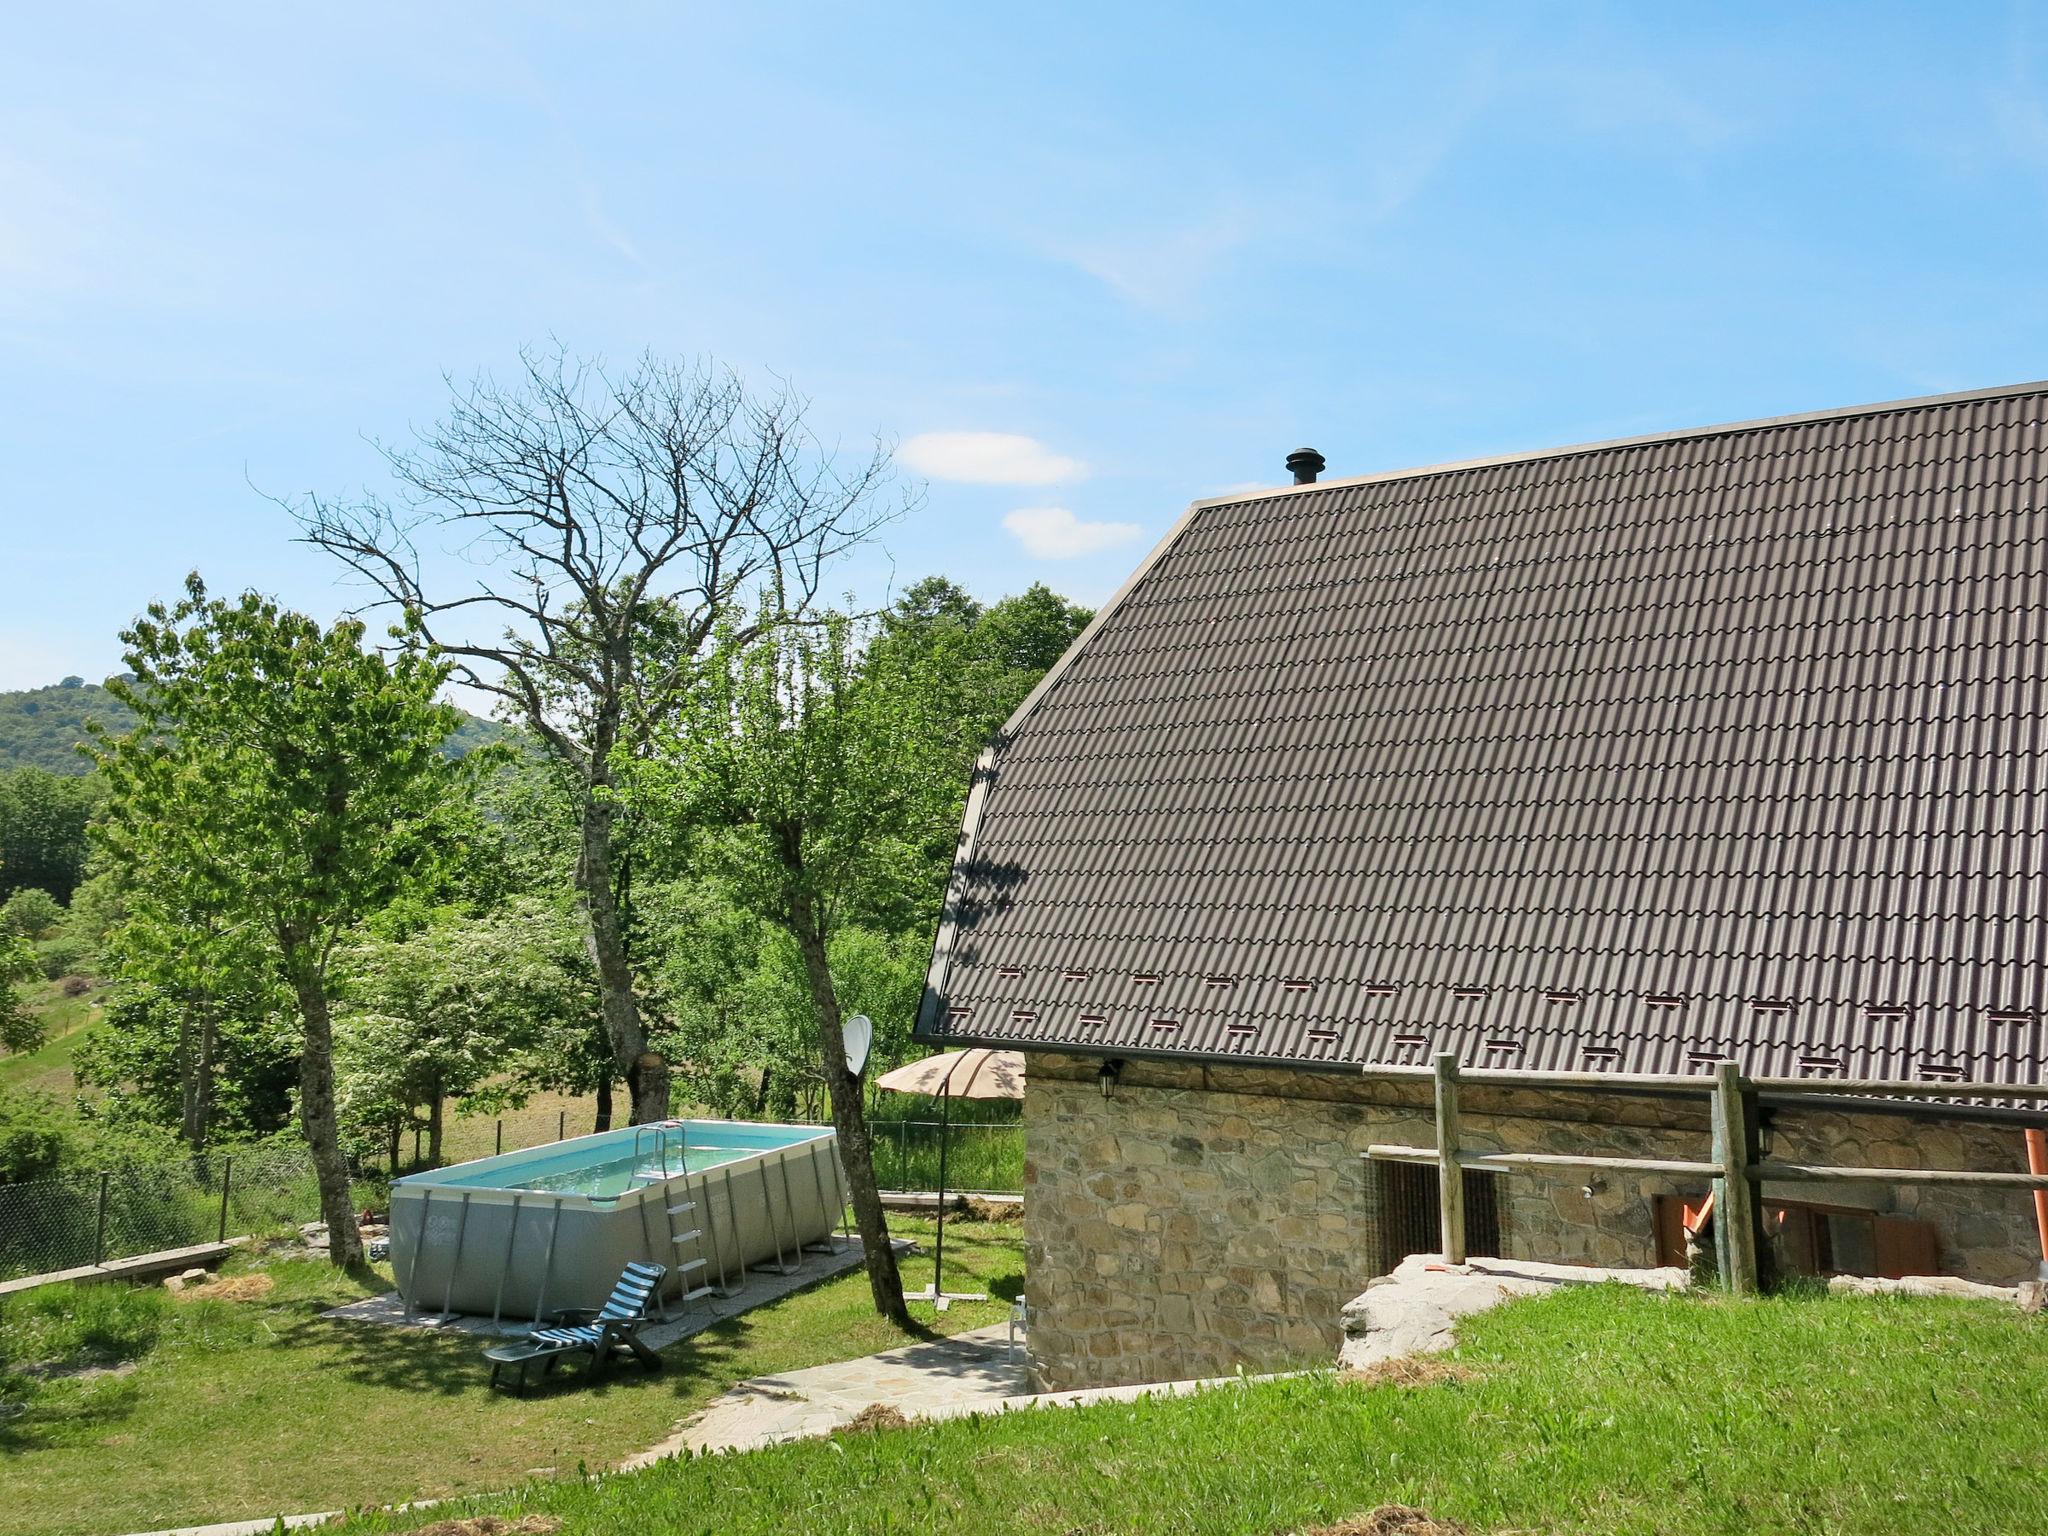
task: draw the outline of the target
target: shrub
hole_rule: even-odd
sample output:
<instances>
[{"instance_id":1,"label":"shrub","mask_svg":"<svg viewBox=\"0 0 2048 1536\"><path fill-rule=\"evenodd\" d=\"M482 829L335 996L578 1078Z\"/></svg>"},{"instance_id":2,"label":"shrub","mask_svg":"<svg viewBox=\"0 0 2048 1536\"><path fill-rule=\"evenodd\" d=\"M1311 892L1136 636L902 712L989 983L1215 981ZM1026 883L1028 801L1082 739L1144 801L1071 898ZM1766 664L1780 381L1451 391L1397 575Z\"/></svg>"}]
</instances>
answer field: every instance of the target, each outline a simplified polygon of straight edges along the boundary
<instances>
[{"instance_id":1,"label":"shrub","mask_svg":"<svg viewBox=\"0 0 2048 1536\"><path fill-rule=\"evenodd\" d=\"M0 1088L0 1183L14 1183L47 1177L58 1171L74 1147L69 1119L55 1101L42 1094L12 1092Z\"/></svg>"},{"instance_id":2,"label":"shrub","mask_svg":"<svg viewBox=\"0 0 2048 1536\"><path fill-rule=\"evenodd\" d=\"M34 944L37 962L45 979L55 980L61 977L77 975L90 969L93 961L92 947L69 933L59 932Z\"/></svg>"},{"instance_id":3,"label":"shrub","mask_svg":"<svg viewBox=\"0 0 2048 1536\"><path fill-rule=\"evenodd\" d=\"M52 933L63 921L64 909L50 893L38 887L28 886L16 891L0 907L0 931L34 940L43 938Z\"/></svg>"}]
</instances>

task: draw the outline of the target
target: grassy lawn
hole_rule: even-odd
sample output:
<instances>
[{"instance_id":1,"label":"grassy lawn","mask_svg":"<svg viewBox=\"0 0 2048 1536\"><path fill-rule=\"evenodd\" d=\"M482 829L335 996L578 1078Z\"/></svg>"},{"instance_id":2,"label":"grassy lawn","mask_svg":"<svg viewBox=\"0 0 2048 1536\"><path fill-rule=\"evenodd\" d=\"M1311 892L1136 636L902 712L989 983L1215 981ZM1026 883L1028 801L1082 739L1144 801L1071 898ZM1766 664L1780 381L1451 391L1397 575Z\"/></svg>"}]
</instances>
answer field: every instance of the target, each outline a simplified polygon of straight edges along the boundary
<instances>
[{"instance_id":1,"label":"grassy lawn","mask_svg":"<svg viewBox=\"0 0 2048 1536\"><path fill-rule=\"evenodd\" d=\"M1473 1374L1425 1385L1355 1385L1326 1374L1170 1400L952 1422L661 1465L644 1473L535 1487L476 1508L560 1516L563 1536L618 1536L646 1532L1274 1533L1295 1531L1389 1503L1413 1504L1481 1531L1750 1535L1779 1532L1956 1536L2048 1530L2048 1322L1981 1303L1811 1296L1746 1303L1590 1288L1512 1305L1466 1323L1458 1356ZM362 1518L350 1532L401 1530L428 1516Z\"/></svg>"},{"instance_id":2,"label":"grassy lawn","mask_svg":"<svg viewBox=\"0 0 2048 1536\"><path fill-rule=\"evenodd\" d=\"M0 1407L0 1533L94 1536L173 1525L506 1488L536 1477L574 1477L581 1466L598 1471L666 1437L676 1422L741 1378L870 1354L907 1340L873 1315L864 1273L858 1270L703 1333L668 1350L662 1375L620 1368L586 1389L565 1375L552 1390L521 1400L489 1392L477 1340L322 1321L321 1309L389 1287L384 1272L344 1276L315 1261L233 1265L229 1274L268 1276L275 1287L258 1299L189 1301L126 1287L47 1288L0 1306L1 1402L28 1404L12 1418ZM952 1222L947 1233L948 1285L1015 1297L1023 1275L1018 1225ZM133 1366L122 1374L24 1381L21 1367L47 1362ZM938 1324L950 1333L1004 1319L1007 1302L955 1306ZM930 1283L928 1253L905 1259L906 1286ZM897 1220L897 1234L930 1242L930 1223Z\"/></svg>"}]
</instances>

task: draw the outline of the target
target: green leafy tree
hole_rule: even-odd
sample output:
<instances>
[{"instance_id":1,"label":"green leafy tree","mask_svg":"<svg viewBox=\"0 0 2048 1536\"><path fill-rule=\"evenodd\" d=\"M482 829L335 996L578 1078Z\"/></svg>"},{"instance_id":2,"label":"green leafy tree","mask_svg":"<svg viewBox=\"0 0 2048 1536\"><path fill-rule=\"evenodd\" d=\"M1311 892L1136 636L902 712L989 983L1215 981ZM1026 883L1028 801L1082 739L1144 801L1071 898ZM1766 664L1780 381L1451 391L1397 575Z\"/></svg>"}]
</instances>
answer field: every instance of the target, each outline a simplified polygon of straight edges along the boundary
<instances>
[{"instance_id":1,"label":"green leafy tree","mask_svg":"<svg viewBox=\"0 0 2048 1536\"><path fill-rule=\"evenodd\" d=\"M660 789L647 803L667 805L703 863L724 877L738 906L784 933L797 951L811 1006L816 1065L828 1094L878 1312L906 1326L909 1319L876 1185L860 1081L846 1065L842 1043L842 989L833 972L834 943L867 913L905 908L930 872L925 852L934 822L953 813L954 723L937 713L943 694L926 673L930 658L911 650L863 655L868 631L836 614L813 625L768 612L747 637L726 637L651 779Z\"/></svg>"},{"instance_id":2,"label":"green leafy tree","mask_svg":"<svg viewBox=\"0 0 2048 1536\"><path fill-rule=\"evenodd\" d=\"M632 917L621 901L633 808L620 789L620 765L646 755L653 733L689 692L700 651L756 590L772 589L792 611L810 602L831 559L869 534L890 465L882 449L850 464L821 449L804 426L805 402L789 393L757 394L730 373L645 358L617 375L557 351L524 355L522 376L509 387L481 379L458 394L448 415L410 447L385 452L400 494L347 506L312 500L293 508L309 541L333 553L443 650L464 684L496 699L559 768L575 833L574 880L616 1070L628 1085L637 1122L668 1115L671 1065L644 1007L645 963L632 949ZM446 583L448 552L473 564L474 581Z\"/></svg>"},{"instance_id":3,"label":"green leafy tree","mask_svg":"<svg viewBox=\"0 0 2048 1536\"><path fill-rule=\"evenodd\" d=\"M922 684L939 692L955 725L954 739L966 762L971 762L1092 619L1092 612L1070 602L1040 583L986 607L945 577L931 577L914 584L882 615L872 648L877 657L910 652L922 657Z\"/></svg>"},{"instance_id":4,"label":"green leafy tree","mask_svg":"<svg viewBox=\"0 0 2048 1536\"><path fill-rule=\"evenodd\" d=\"M183 872L185 910L204 909L259 933L296 1006L300 1030L299 1116L316 1168L334 1263L356 1265L363 1256L336 1119L329 967L336 944L363 917L438 876L446 855L443 807L474 757L457 764L439 750L457 724L457 710L435 701L449 668L438 657L410 646L389 659L362 648L363 625L348 620L326 628L251 592L232 602L209 598L196 575L175 609L156 604L122 636L135 681L116 690L136 715L137 728L119 740L99 737L96 751L110 793L102 832L111 857Z\"/></svg>"},{"instance_id":5,"label":"green leafy tree","mask_svg":"<svg viewBox=\"0 0 2048 1536\"><path fill-rule=\"evenodd\" d=\"M41 978L41 971L33 949L27 939L19 935L0 932L0 1048L13 1052L33 1050L42 1043L44 1028L40 1017L26 1005L21 993L23 987Z\"/></svg>"},{"instance_id":6,"label":"green leafy tree","mask_svg":"<svg viewBox=\"0 0 2048 1536\"><path fill-rule=\"evenodd\" d=\"M25 887L14 892L0 907L0 932L32 940L48 937L63 922L65 915L63 907L49 892L37 887Z\"/></svg>"},{"instance_id":7,"label":"green leafy tree","mask_svg":"<svg viewBox=\"0 0 2048 1536\"><path fill-rule=\"evenodd\" d=\"M692 1100L731 1117L816 1119L827 1112L812 993L800 952L786 930L740 907L722 880L700 876L653 886L644 902L651 945L663 958L658 977L677 1045L679 1076ZM843 1011L869 1014L876 1024L872 1061L881 1068L903 1061L929 956L929 932L893 933L846 923L831 937L829 962Z\"/></svg>"},{"instance_id":8,"label":"green leafy tree","mask_svg":"<svg viewBox=\"0 0 2048 1536\"><path fill-rule=\"evenodd\" d=\"M62 903L68 901L84 873L89 848L87 827L101 797L102 787L96 777L57 774L38 767L24 767L0 777L0 895L25 888L41 888Z\"/></svg>"},{"instance_id":9,"label":"green leafy tree","mask_svg":"<svg viewBox=\"0 0 2048 1536\"><path fill-rule=\"evenodd\" d=\"M441 1162L446 1106L455 1098L489 1107L521 1102L537 1087L560 1081L563 1057L587 1052L599 1033L596 995L571 914L547 903L524 897L481 917L443 907L401 935L355 938L337 954L338 990L345 1009L338 1046L338 1081L344 1121L360 1133L380 1133L392 1141L414 1124L425 1128L430 1162Z\"/></svg>"},{"instance_id":10,"label":"green leafy tree","mask_svg":"<svg viewBox=\"0 0 2048 1536\"><path fill-rule=\"evenodd\" d=\"M265 963L209 975L196 995L188 972L153 981L142 969L124 971L109 994L102 1023L85 1033L73 1060L78 1083L99 1090L91 1105L93 1121L110 1131L132 1136L174 1130L187 1149L272 1136L287 1131L293 1120L293 1098L300 1075L300 1030L294 1002L273 965Z\"/></svg>"}]
</instances>

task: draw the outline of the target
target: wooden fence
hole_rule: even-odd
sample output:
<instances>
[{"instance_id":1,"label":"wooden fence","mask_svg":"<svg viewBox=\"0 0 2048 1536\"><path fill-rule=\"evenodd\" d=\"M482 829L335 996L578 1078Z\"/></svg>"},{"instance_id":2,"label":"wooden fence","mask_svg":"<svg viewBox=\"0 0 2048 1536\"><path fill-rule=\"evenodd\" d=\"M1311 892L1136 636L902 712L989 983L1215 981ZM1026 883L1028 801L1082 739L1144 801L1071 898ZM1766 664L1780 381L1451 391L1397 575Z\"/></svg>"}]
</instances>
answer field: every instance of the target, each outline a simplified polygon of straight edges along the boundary
<instances>
[{"instance_id":1,"label":"wooden fence","mask_svg":"<svg viewBox=\"0 0 2048 1536\"><path fill-rule=\"evenodd\" d=\"M1842 1098L1841 1112L1855 1112L1857 1098L1970 1098L2048 1101L2048 1087L2041 1084L1746 1078L1732 1059L1717 1063L1711 1076L1546 1072L1460 1068L1455 1053L1438 1053L1433 1068L1375 1068L1371 1076L1433 1079L1436 1146L1426 1147L1375 1144L1363 1154L1369 1159L1425 1164L1439 1169L1441 1244L1446 1263L1463 1264L1467 1257L1462 1169L1545 1175L1595 1170L1712 1178L1721 1281L1735 1293L1751 1293L1759 1289L1763 1225L1762 1182L1848 1181L1912 1185L1970 1185L2048 1192L2048 1173L1845 1167L1771 1161L1761 1155L1758 1095L1783 1092ZM1562 1154L1486 1153L1463 1148L1460 1125L1459 1088L1469 1086L1587 1091L1638 1091L1701 1096L1709 1100L1711 1144L1705 1161Z\"/></svg>"}]
</instances>

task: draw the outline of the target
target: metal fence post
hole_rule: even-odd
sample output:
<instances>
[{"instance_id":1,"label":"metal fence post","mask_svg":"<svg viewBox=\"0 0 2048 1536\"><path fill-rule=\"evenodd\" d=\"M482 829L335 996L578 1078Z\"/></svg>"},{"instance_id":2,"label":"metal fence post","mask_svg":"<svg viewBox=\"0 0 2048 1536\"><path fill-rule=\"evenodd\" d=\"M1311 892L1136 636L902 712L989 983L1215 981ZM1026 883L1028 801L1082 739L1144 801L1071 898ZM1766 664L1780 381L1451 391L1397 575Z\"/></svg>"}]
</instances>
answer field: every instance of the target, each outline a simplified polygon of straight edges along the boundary
<instances>
[{"instance_id":1,"label":"metal fence post","mask_svg":"<svg viewBox=\"0 0 2048 1536\"><path fill-rule=\"evenodd\" d=\"M566 1109L558 1113L558 1141L566 1138Z\"/></svg>"},{"instance_id":2,"label":"metal fence post","mask_svg":"<svg viewBox=\"0 0 2048 1536\"><path fill-rule=\"evenodd\" d=\"M105 1235L110 1181L110 1173L102 1170L100 1176L93 1263L99 1266L104 1260Z\"/></svg>"},{"instance_id":3,"label":"metal fence post","mask_svg":"<svg viewBox=\"0 0 2048 1536\"><path fill-rule=\"evenodd\" d=\"M1459 1266L1466 1262L1466 1231L1462 1169L1459 1157L1461 1132L1458 1099L1458 1058L1454 1052L1439 1052L1435 1057L1435 1109L1440 1189L1440 1214L1444 1261Z\"/></svg>"},{"instance_id":4,"label":"metal fence post","mask_svg":"<svg viewBox=\"0 0 2048 1536\"><path fill-rule=\"evenodd\" d=\"M502 1117L495 1122L495 1154L502 1154L503 1148L503 1126Z\"/></svg>"},{"instance_id":5,"label":"metal fence post","mask_svg":"<svg viewBox=\"0 0 2048 1536\"><path fill-rule=\"evenodd\" d=\"M225 1242L233 1161L232 1154L227 1154L224 1160L220 1203L217 1242Z\"/></svg>"},{"instance_id":6,"label":"metal fence post","mask_svg":"<svg viewBox=\"0 0 2048 1536\"><path fill-rule=\"evenodd\" d=\"M1712 1100L1712 1161L1720 1166L1721 1174L1714 1185L1717 1258L1722 1282L1735 1294L1753 1294L1758 1288L1758 1210L1748 1164L1749 1131L1739 1065L1731 1060L1722 1060L1715 1068Z\"/></svg>"}]
</instances>

